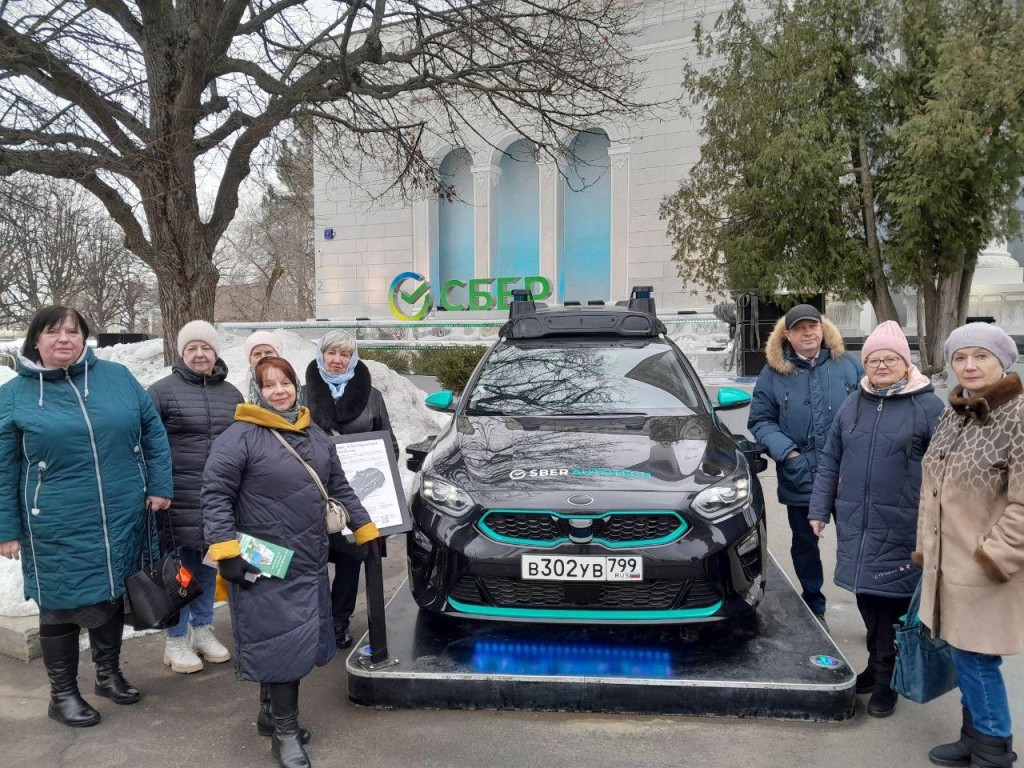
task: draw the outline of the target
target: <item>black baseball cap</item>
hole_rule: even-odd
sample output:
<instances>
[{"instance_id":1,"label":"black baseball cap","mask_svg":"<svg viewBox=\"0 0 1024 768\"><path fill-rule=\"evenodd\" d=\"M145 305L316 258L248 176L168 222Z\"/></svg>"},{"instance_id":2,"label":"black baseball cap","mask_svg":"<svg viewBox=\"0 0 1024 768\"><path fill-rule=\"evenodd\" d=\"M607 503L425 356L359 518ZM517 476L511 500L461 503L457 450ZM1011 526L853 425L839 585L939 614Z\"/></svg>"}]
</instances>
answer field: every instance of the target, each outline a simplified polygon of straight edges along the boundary
<instances>
[{"instance_id":1,"label":"black baseball cap","mask_svg":"<svg viewBox=\"0 0 1024 768\"><path fill-rule=\"evenodd\" d=\"M820 323L822 318L821 313L814 307L808 304L799 304L790 309L785 316L785 327L787 331L799 322L806 320L811 320Z\"/></svg>"}]
</instances>

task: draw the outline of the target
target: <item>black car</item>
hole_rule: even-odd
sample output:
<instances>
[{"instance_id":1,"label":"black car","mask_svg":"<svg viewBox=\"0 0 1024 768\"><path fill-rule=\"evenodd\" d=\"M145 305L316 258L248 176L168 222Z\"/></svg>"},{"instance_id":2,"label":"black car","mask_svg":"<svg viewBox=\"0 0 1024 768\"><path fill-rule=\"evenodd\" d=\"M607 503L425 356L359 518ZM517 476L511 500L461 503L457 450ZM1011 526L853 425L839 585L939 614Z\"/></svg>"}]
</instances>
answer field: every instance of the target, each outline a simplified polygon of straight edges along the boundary
<instances>
[{"instance_id":1,"label":"black car","mask_svg":"<svg viewBox=\"0 0 1024 768\"><path fill-rule=\"evenodd\" d=\"M537 308L525 291L516 291L508 322L479 364L457 404L449 391L429 396L428 406L453 413L451 424L431 443L410 449L409 469L418 470L411 506L414 526L407 539L411 591L418 606L428 612L466 618L536 622L677 624L735 619L748 624L763 595L767 552L763 495L755 472L765 464L755 447L730 433L717 416L716 410L746 405L750 398L744 391L724 388L714 406L690 364L654 315L650 289L638 288L627 306Z\"/></svg>"}]
</instances>

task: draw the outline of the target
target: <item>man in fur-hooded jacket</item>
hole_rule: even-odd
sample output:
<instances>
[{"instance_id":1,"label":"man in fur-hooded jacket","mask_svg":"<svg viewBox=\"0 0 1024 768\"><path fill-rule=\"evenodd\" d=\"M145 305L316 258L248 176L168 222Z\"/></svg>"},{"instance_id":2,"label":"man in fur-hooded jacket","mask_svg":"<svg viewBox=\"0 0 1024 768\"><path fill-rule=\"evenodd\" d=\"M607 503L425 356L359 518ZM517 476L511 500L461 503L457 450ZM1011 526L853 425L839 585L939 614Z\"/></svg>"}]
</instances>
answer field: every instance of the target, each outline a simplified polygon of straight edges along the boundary
<instances>
[{"instance_id":1,"label":"man in fur-hooded jacket","mask_svg":"<svg viewBox=\"0 0 1024 768\"><path fill-rule=\"evenodd\" d=\"M835 413L849 394L856 389L864 371L856 356L847 353L839 330L813 306L802 304L794 307L777 323L765 347L767 363L759 375L754 391L747 426L754 437L777 463L778 498L787 508L792 535L791 554L795 571L801 584L803 600L823 624L827 600L822 592L823 572L816 536L808 523L808 508L819 452L824 448Z\"/></svg>"}]
</instances>

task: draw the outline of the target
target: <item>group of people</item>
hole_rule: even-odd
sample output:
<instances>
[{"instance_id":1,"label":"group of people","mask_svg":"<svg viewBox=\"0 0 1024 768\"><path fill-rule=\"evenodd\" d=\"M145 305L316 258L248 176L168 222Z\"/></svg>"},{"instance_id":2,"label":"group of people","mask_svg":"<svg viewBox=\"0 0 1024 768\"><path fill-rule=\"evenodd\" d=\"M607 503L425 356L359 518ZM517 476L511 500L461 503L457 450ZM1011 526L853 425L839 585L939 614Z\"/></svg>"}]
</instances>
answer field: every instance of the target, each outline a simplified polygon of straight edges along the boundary
<instances>
[{"instance_id":1,"label":"group of people","mask_svg":"<svg viewBox=\"0 0 1024 768\"><path fill-rule=\"evenodd\" d=\"M250 368L246 398L228 381L216 328L200 320L181 328L173 372L145 391L124 366L99 359L88 345L89 327L77 310L45 307L31 321L14 378L0 389L0 556L22 559L26 595L39 604L40 643L51 690L48 716L71 727L93 726L101 717L78 690L79 635L86 628L95 668L94 694L128 706L141 697L119 667L126 577L138 569L149 515L156 515L163 551L177 550L203 590L167 631L163 661L176 673L192 673L232 657L212 631L217 574L227 582L239 678L260 683L259 733L272 737L272 752L284 768L308 767L308 734L298 723L299 681L353 642L349 627L366 546L380 534L347 481L330 436L386 430L399 454L386 407L349 333L329 331L305 373L305 392L273 333L255 332L245 342ZM846 350L839 330L810 305L797 305L779 320L766 345L767 363L755 386L748 427L778 465L778 500L786 506L792 533L791 554L805 603L828 631L819 541L834 522L837 541L836 584L853 592L865 626L868 664L856 678L857 693L869 693L868 714L885 718L898 703L891 685L895 658L893 625L906 613L920 581L922 623L952 647L964 714L959 740L933 748L928 757L938 765L992 768L1014 764L1007 692L1000 671L1001 657L1024 651L1024 388L1009 368L1017 359L1016 343L997 326L974 322L952 331L944 350L957 382L945 406L913 362L907 339L897 322L884 322L865 340L859 360ZM285 579L251 579L257 569L242 558L237 536L243 532L295 551ZM320 492L303 463L349 511L354 542L327 533ZM328 562L335 563L335 583L329 584ZM208 553L218 567L202 564Z\"/></svg>"},{"instance_id":2,"label":"group of people","mask_svg":"<svg viewBox=\"0 0 1024 768\"><path fill-rule=\"evenodd\" d=\"M40 310L32 320L17 365L17 376L0 388L0 556L21 559L26 595L38 603L42 655L51 688L48 716L71 727L96 725L101 714L84 699L78 686L79 636L87 628L96 674L93 692L125 706L139 701L139 691L126 680L119 663L125 617L125 578L139 569L143 547L177 552L202 590L166 632L163 662L176 673L193 673L233 657L212 631L218 573L228 587L238 678L260 683L259 734L272 737L272 753L284 768L310 766L304 747L311 737L298 723L299 681L353 642L349 628L367 543L380 538L378 530L347 481L330 435L387 430L397 455L398 448L383 399L358 356L355 340L344 331L331 331L318 343L316 357L306 372L307 403L303 403L298 377L273 333L255 332L245 342L250 369L246 399L228 380L216 328L204 321L187 322L177 337L178 357L169 375L145 390L124 366L99 359L88 345L89 326L79 312L59 305ZM259 571L242 557L237 535L245 533L294 550L285 578L253 578ZM355 542L327 533L321 492L306 467L314 471L330 495L346 505ZM144 541L152 527L160 532L159 541ZM332 587L327 563L336 563ZM208 555L217 568L202 564Z\"/></svg>"},{"instance_id":3,"label":"group of people","mask_svg":"<svg viewBox=\"0 0 1024 768\"><path fill-rule=\"evenodd\" d=\"M964 714L959 740L932 748L928 758L937 765L995 768L1014 764L1008 696L1000 668L1002 657L1024 651L1024 390L1017 374L1008 371L1018 358L1016 342L997 326L973 322L952 331L943 351L957 381L945 406L913 361L908 340L897 322L883 322L865 339L859 360L846 350L840 331L814 307L803 303L780 318L765 347L767 362L755 386L747 427L776 462L779 501L786 506L792 535L791 556L805 603L828 631L819 541L834 522L837 546L835 584L853 592L866 629L867 667L856 676L856 693L869 695L867 714L883 718L894 713L898 697L891 684L896 658L894 625L908 612L915 589L921 588L919 617L932 636L949 642Z\"/></svg>"}]
</instances>

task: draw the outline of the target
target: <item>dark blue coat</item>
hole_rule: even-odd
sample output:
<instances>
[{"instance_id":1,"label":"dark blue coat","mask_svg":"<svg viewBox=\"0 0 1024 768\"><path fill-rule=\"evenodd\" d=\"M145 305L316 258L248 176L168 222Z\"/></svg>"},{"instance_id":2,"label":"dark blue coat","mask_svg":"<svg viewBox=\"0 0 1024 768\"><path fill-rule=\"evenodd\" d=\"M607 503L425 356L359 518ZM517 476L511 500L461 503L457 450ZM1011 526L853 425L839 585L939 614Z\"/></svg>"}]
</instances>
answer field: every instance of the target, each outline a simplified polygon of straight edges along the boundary
<instances>
[{"instance_id":1,"label":"dark blue coat","mask_svg":"<svg viewBox=\"0 0 1024 768\"><path fill-rule=\"evenodd\" d=\"M857 387L864 370L856 356L846 353L839 330L827 319L822 320L824 344L813 365L797 356L782 335L784 318L779 321L765 347L768 363L761 372L755 386L748 418L748 428L754 437L777 463L778 499L784 505L804 506L808 504L820 453L824 447L834 416L843 402ZM784 458L794 449L801 455L788 460Z\"/></svg>"},{"instance_id":2,"label":"dark blue coat","mask_svg":"<svg viewBox=\"0 0 1024 768\"><path fill-rule=\"evenodd\" d=\"M170 453L164 428L149 396L124 365L97 359L89 348L83 361L64 369L42 370L24 360L18 367L18 376L0 388L0 541L20 540L25 594L44 609L69 609L91 605L123 595L125 577L137 570L145 521L145 496L173 496Z\"/></svg>"},{"instance_id":3,"label":"dark blue coat","mask_svg":"<svg viewBox=\"0 0 1024 768\"><path fill-rule=\"evenodd\" d=\"M233 629L237 645L236 670L240 679L270 683L294 682L333 659L336 647L328 575L328 540L321 494L305 468L283 447L268 428L238 420L215 440L204 470L201 498L205 538L210 545L232 540L238 533L246 533L295 551L285 579L261 578L247 590L228 585ZM353 531L371 520L344 476L333 441L316 425L312 424L304 432L279 432L319 475L330 496L343 502L351 515Z\"/></svg>"},{"instance_id":4,"label":"dark blue coat","mask_svg":"<svg viewBox=\"0 0 1024 768\"><path fill-rule=\"evenodd\" d=\"M832 425L826 447L820 455L808 518L827 521L834 516L837 541L836 585L858 593L895 597L911 596L921 573L909 557L915 548L922 460L944 406L930 384L910 394L897 394L884 399L859 389L842 404Z\"/></svg>"}]
</instances>

